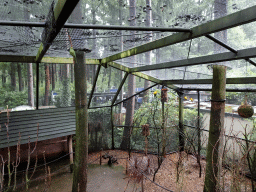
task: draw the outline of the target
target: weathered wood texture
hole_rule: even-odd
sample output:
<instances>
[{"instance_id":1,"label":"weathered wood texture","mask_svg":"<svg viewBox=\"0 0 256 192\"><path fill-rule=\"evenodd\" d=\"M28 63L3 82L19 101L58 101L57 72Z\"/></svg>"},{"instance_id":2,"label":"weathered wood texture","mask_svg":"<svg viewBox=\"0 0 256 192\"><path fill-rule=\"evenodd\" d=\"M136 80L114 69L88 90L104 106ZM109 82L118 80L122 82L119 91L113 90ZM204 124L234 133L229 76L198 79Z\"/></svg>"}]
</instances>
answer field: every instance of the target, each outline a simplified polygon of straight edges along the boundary
<instances>
[{"instance_id":1,"label":"weathered wood texture","mask_svg":"<svg viewBox=\"0 0 256 192\"><path fill-rule=\"evenodd\" d=\"M73 181L72 192L86 191L87 183L87 172L88 150L88 117L87 98L86 75L86 66L84 60L84 56L85 58L84 52L78 51L76 53L76 62L74 67L75 77L75 94L76 116L76 149L75 147L76 152L74 164L74 168Z\"/></svg>"},{"instance_id":2,"label":"weathered wood texture","mask_svg":"<svg viewBox=\"0 0 256 192\"><path fill-rule=\"evenodd\" d=\"M225 110L226 76L226 66L214 65L213 68L213 79L212 92L211 111L210 122L209 137L207 149L207 153L206 162L207 160L206 170L204 190L206 192L213 192L218 191L217 184L218 186L217 180L218 174L220 170L221 166L219 166L221 162L220 159L221 158L220 154L220 150L222 150L221 143L222 145L222 137L224 130L224 120Z\"/></svg>"}]
</instances>

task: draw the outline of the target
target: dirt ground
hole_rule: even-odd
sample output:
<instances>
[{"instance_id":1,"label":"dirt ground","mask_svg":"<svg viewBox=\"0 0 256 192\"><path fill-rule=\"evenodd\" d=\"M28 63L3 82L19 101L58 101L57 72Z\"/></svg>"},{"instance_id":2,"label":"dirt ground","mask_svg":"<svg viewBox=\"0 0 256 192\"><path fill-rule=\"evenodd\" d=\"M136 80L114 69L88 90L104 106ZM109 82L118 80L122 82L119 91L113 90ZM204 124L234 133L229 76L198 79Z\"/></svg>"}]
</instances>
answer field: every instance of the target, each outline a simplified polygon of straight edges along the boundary
<instances>
[{"instance_id":1,"label":"dirt ground","mask_svg":"<svg viewBox=\"0 0 256 192\"><path fill-rule=\"evenodd\" d=\"M88 191L100 192L111 191L124 191L128 192L133 191L141 191L141 183L135 183L134 180L126 175L126 168L129 163L127 163L128 153L120 150L110 150L106 151L89 154L89 162L92 162L88 169ZM166 190L156 185L157 184L172 191L179 192L183 191L190 192L199 192L203 191L205 172L205 167L206 163L205 160L201 160L202 168L202 175L199 179L199 168L196 159L193 155L182 154L182 163L177 170L177 165L179 154L174 152L173 154L167 155L161 166L161 167L156 175L155 183L151 182L153 178L153 174L147 174L148 179L144 177L143 182L143 187L145 192L154 192L166 191ZM70 192L72 188L72 175L69 171L69 167L66 167L62 172L55 176L51 177L50 186L47 191L56 192ZM224 191L251 191L250 180L245 178L242 176L233 178L231 173L224 169L225 173L223 183ZM99 156L106 154L111 155L117 158L118 164L114 164L111 168L107 165L108 159L102 159L102 166L98 165L100 164ZM31 185L30 191L45 191L46 185L44 179L39 183ZM157 157L153 155L148 155L151 161L150 166L152 169L156 169L157 163ZM142 158L143 154L135 153L131 153L132 157ZM177 172L179 175L179 179L177 179Z\"/></svg>"}]
</instances>

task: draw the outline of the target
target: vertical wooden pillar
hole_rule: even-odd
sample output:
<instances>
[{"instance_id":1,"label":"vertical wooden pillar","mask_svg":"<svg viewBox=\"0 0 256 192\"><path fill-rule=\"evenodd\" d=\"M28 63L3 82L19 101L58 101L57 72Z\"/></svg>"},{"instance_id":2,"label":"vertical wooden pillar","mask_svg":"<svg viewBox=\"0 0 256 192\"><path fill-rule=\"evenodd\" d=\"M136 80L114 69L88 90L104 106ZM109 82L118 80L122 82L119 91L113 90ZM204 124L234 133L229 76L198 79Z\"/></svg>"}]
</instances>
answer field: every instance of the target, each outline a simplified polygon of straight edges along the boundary
<instances>
[{"instance_id":1,"label":"vertical wooden pillar","mask_svg":"<svg viewBox=\"0 0 256 192\"><path fill-rule=\"evenodd\" d=\"M164 114L165 110L165 103L162 99L161 104L162 102L162 129L163 133L162 144L162 160L161 158L162 162L165 157L166 153L166 134L165 119L165 112Z\"/></svg>"},{"instance_id":2,"label":"vertical wooden pillar","mask_svg":"<svg viewBox=\"0 0 256 192\"><path fill-rule=\"evenodd\" d=\"M201 171L202 173L201 166L201 161L200 163L201 159L200 160L201 156L201 152L200 154L201 148L201 133L200 129L201 131L200 126L200 91L197 91L198 97L198 112L197 121L198 135L197 133L198 141L198 150L197 148L198 152L197 162L199 165L199 176L201 179Z\"/></svg>"},{"instance_id":3,"label":"vertical wooden pillar","mask_svg":"<svg viewBox=\"0 0 256 192\"><path fill-rule=\"evenodd\" d=\"M114 131L113 118L113 108L111 105L111 121L112 135L112 149L114 149Z\"/></svg>"},{"instance_id":4,"label":"vertical wooden pillar","mask_svg":"<svg viewBox=\"0 0 256 192\"><path fill-rule=\"evenodd\" d=\"M39 63L36 63L36 108L38 111L39 107ZM32 97L31 102L32 100L34 104L34 97L33 99ZM32 80L32 84L31 87L33 88L33 82ZM32 88L32 93L33 95L33 90ZM33 104L32 104L33 107L35 105ZM29 66L27 67L30 67L30 63ZM32 78L33 79L33 75ZM31 65L32 67L32 64Z\"/></svg>"},{"instance_id":5,"label":"vertical wooden pillar","mask_svg":"<svg viewBox=\"0 0 256 192\"><path fill-rule=\"evenodd\" d=\"M211 102L210 128L209 129L209 137L207 149L207 155L206 160L207 162L206 167L206 171L204 189L205 192L213 192L218 191L218 187L217 178L221 171L219 151L221 148L220 144L223 137L224 127L225 105L226 83L226 66L214 65L213 68L213 78Z\"/></svg>"},{"instance_id":6,"label":"vertical wooden pillar","mask_svg":"<svg viewBox=\"0 0 256 192\"><path fill-rule=\"evenodd\" d=\"M76 62L74 66L75 84L75 99L76 121L76 147L75 149L76 153L75 157L74 166L73 181L72 192L86 191L87 183L87 174L88 152L88 120L87 97L87 93L86 76L85 53L81 51L76 51Z\"/></svg>"},{"instance_id":7,"label":"vertical wooden pillar","mask_svg":"<svg viewBox=\"0 0 256 192\"><path fill-rule=\"evenodd\" d=\"M184 144L185 146L184 137L184 127L183 122L184 118L183 111L184 106L183 105L183 94L184 96L183 92L178 92L179 98L179 151L184 151Z\"/></svg>"},{"instance_id":8,"label":"vertical wooden pillar","mask_svg":"<svg viewBox=\"0 0 256 192\"><path fill-rule=\"evenodd\" d=\"M68 136L67 140L68 138L68 145L70 160L70 171L72 174L73 170L73 163L74 165L73 156L73 150L72 139L72 135Z\"/></svg>"}]
</instances>

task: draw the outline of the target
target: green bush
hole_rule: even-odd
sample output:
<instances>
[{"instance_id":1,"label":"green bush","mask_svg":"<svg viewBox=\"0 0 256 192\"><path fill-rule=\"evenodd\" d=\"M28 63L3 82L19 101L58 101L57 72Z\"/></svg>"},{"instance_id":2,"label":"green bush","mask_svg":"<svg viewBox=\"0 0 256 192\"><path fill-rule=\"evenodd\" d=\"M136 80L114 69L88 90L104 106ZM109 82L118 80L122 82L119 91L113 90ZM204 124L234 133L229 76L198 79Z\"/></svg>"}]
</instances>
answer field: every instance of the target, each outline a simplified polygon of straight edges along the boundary
<instances>
[{"instance_id":1,"label":"green bush","mask_svg":"<svg viewBox=\"0 0 256 192\"><path fill-rule=\"evenodd\" d=\"M0 91L0 107L7 108L7 104L9 109L18 106L23 105L27 105L28 101L28 98L27 91L17 92L19 91L9 91L11 90L7 87L8 88L2 88Z\"/></svg>"}]
</instances>

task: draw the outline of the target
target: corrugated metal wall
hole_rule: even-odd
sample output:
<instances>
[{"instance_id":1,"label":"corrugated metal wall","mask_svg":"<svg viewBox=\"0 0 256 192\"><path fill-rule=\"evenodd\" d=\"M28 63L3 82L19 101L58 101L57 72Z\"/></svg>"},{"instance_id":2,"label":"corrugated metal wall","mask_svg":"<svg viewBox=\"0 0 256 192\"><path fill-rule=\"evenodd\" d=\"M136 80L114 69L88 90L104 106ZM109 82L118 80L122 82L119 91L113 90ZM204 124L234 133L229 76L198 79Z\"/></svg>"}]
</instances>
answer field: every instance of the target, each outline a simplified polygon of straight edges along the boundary
<instances>
[{"instance_id":1,"label":"corrugated metal wall","mask_svg":"<svg viewBox=\"0 0 256 192\"><path fill-rule=\"evenodd\" d=\"M60 108L44 109L27 111L9 112L9 125L8 122L7 113L0 113L0 148L8 147L8 141L10 146L15 146L18 142L20 136L21 136L20 140L20 144L28 143L30 137L30 142L35 142L37 137L37 128L39 124L39 130L38 141L46 140L75 134L76 125L75 116L75 107L69 107L67 108ZM8 125L9 141L7 135L7 127Z\"/></svg>"}]
</instances>

